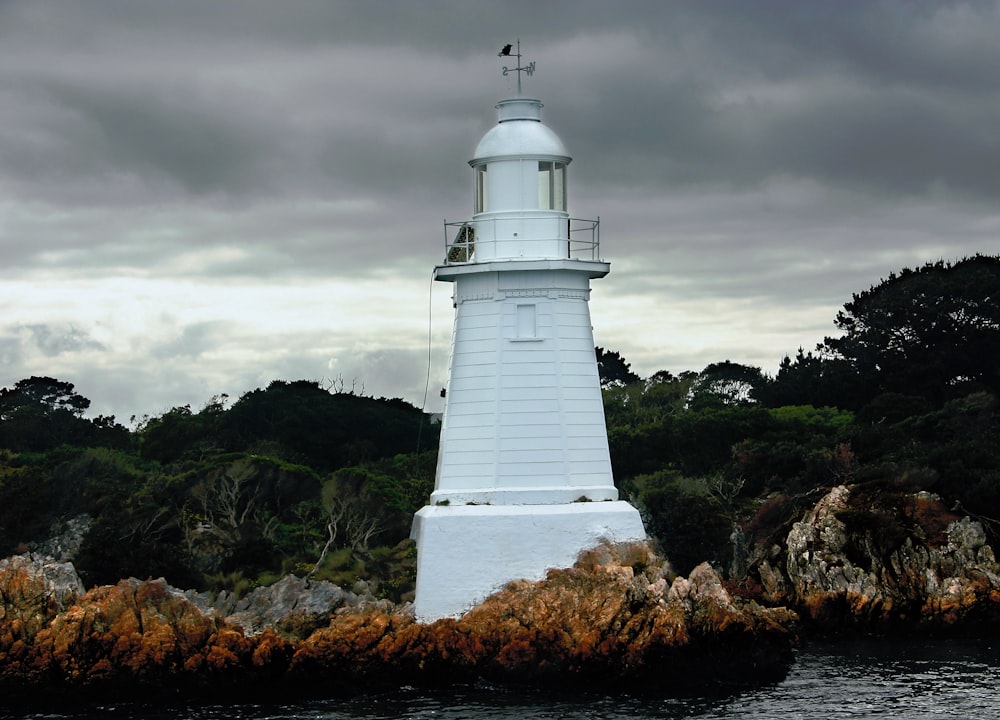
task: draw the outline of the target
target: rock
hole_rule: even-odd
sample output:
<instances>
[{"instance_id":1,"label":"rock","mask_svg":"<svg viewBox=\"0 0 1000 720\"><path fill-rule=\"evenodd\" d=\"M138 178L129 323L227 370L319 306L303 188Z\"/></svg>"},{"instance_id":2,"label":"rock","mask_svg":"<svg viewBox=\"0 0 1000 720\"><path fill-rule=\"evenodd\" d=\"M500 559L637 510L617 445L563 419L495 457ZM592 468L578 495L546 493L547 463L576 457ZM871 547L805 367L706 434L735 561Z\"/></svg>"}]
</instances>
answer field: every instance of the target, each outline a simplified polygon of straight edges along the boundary
<instances>
[{"instance_id":1,"label":"rock","mask_svg":"<svg viewBox=\"0 0 1000 720\"><path fill-rule=\"evenodd\" d=\"M64 563L72 561L78 553L85 537L93 525L93 518L88 514L81 514L61 524L55 523L52 529L52 534L48 539L34 547L32 551L36 554L52 558L54 561Z\"/></svg>"},{"instance_id":2,"label":"rock","mask_svg":"<svg viewBox=\"0 0 1000 720\"><path fill-rule=\"evenodd\" d=\"M355 583L354 590L362 593L347 591L329 582L288 575L272 585L256 588L242 598L224 590L217 593L201 593L189 590L184 592L185 597L204 613L224 619L229 624L241 627L247 636L251 637L267 631L273 631L289 639L301 640L320 627L325 626L333 614L372 611L412 613L412 605L395 606L391 601L375 598L367 583Z\"/></svg>"},{"instance_id":3,"label":"rock","mask_svg":"<svg viewBox=\"0 0 1000 720\"><path fill-rule=\"evenodd\" d=\"M762 589L762 599L770 605L780 605L787 602L788 596L787 584L784 575L779 568L773 567L768 559L762 559L757 570Z\"/></svg>"},{"instance_id":4,"label":"rock","mask_svg":"<svg viewBox=\"0 0 1000 720\"><path fill-rule=\"evenodd\" d=\"M246 597L236 603L232 613L226 617L227 622L241 626L249 636L257 635L267 629L276 631L287 636L302 638L327 623L331 614L345 605L356 606L359 602L358 597L329 582L311 580L290 575L270 586L255 589Z\"/></svg>"},{"instance_id":5,"label":"rock","mask_svg":"<svg viewBox=\"0 0 1000 720\"><path fill-rule=\"evenodd\" d=\"M72 564L67 562L57 562L48 557L31 554L26 554L0 559L0 647L17 639L26 640L50 623L58 614L67 611L84 593L84 587Z\"/></svg>"},{"instance_id":6,"label":"rock","mask_svg":"<svg viewBox=\"0 0 1000 720\"><path fill-rule=\"evenodd\" d=\"M948 544L941 548L933 548L928 551L924 579L925 600L921 611L924 618L937 624L957 625L967 618L978 620L985 612L994 615L1000 613L1000 569L992 549L986 542L986 535L982 524L967 517L949 524L947 532ZM910 571L915 572L918 565Z\"/></svg>"},{"instance_id":7,"label":"rock","mask_svg":"<svg viewBox=\"0 0 1000 720\"><path fill-rule=\"evenodd\" d=\"M239 630L201 612L185 595L162 580L142 581L132 579L90 590L32 635L11 643L5 634L0 641L0 686L15 691L33 687L68 692L91 692L127 695L162 689L211 690L233 684L252 686L256 682L272 673L282 674L291 656L291 645L271 632L249 639Z\"/></svg>"},{"instance_id":8,"label":"rock","mask_svg":"<svg viewBox=\"0 0 1000 720\"><path fill-rule=\"evenodd\" d=\"M856 618L876 616L892 606L875 574L856 565L845 553L848 542L846 524L836 516L846 510L849 491L846 486L836 486L799 522L794 524L786 540L786 571L797 606L809 620L821 623L841 620L844 616Z\"/></svg>"},{"instance_id":9,"label":"rock","mask_svg":"<svg viewBox=\"0 0 1000 720\"><path fill-rule=\"evenodd\" d=\"M864 506L846 485L832 488L802 520L794 524L786 539L784 575L779 567L763 559L756 568L766 601L791 605L808 621L825 630L850 627L872 632L910 628L952 628L1000 618L1000 570L981 523L964 517L947 524L945 544L935 545L921 526L906 515L905 505L891 509ZM912 498L917 504L941 503L927 493Z\"/></svg>"},{"instance_id":10,"label":"rock","mask_svg":"<svg viewBox=\"0 0 1000 720\"><path fill-rule=\"evenodd\" d=\"M587 554L575 568L551 571L541 582L514 581L457 620L445 619L424 626L398 613L341 616L299 645L290 670L301 677L341 678L346 682L428 684L486 679L493 682L583 686L594 689L703 687L723 683L747 683L783 677L791 660L795 614L783 609L764 609L755 603L734 599L726 592L718 575L706 564L696 569L689 579L676 579L664 596L663 563L649 563L650 554L643 544L641 568L622 564L622 558L637 555L633 546Z\"/></svg>"},{"instance_id":11,"label":"rock","mask_svg":"<svg viewBox=\"0 0 1000 720\"><path fill-rule=\"evenodd\" d=\"M583 557L575 568L551 571L543 582L516 581L459 619L416 624L410 607L360 599L355 606L344 601L352 595L327 584L288 578L266 592L246 597L233 617L249 613L251 633L161 579L146 581L131 579L78 594L49 595L57 577L37 558L13 558L0 565L5 614L0 621L0 690L6 692L91 694L116 697L160 691L237 694L286 692L299 698L303 692L350 693L386 686L442 685L486 679L497 682L582 686L610 690L644 688L664 689L773 680L783 676L792 658L794 613L730 597L717 574L707 564L668 585L669 568L643 545L605 547ZM293 617L308 625L323 617L329 621L303 639L291 639L278 633Z\"/></svg>"}]
</instances>

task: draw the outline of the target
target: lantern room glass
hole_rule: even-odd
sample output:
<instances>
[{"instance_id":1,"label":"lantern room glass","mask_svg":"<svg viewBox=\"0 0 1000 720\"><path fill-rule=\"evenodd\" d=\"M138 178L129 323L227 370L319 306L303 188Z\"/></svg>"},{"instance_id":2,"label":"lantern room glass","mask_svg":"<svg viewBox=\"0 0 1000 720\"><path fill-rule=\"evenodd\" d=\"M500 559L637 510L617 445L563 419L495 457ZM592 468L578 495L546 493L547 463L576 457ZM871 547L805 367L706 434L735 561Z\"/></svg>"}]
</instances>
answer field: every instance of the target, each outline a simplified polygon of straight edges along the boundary
<instances>
[{"instance_id":1,"label":"lantern room glass","mask_svg":"<svg viewBox=\"0 0 1000 720\"><path fill-rule=\"evenodd\" d=\"M565 163L550 161L529 161L537 164L537 209L566 212L567 204ZM474 214L490 212L490 195L488 164L474 166ZM531 166L522 166L527 175L524 179L526 182L532 173ZM530 194L522 200L530 204ZM532 190L525 188L529 194ZM526 205L526 209L531 207Z\"/></svg>"},{"instance_id":2,"label":"lantern room glass","mask_svg":"<svg viewBox=\"0 0 1000 720\"><path fill-rule=\"evenodd\" d=\"M565 164L551 161L538 161L538 205L540 209L546 209L566 211L565 175Z\"/></svg>"},{"instance_id":3,"label":"lantern room glass","mask_svg":"<svg viewBox=\"0 0 1000 720\"><path fill-rule=\"evenodd\" d=\"M474 167L475 185L475 193L474 212L477 213L488 212L488 187L487 164Z\"/></svg>"}]
</instances>

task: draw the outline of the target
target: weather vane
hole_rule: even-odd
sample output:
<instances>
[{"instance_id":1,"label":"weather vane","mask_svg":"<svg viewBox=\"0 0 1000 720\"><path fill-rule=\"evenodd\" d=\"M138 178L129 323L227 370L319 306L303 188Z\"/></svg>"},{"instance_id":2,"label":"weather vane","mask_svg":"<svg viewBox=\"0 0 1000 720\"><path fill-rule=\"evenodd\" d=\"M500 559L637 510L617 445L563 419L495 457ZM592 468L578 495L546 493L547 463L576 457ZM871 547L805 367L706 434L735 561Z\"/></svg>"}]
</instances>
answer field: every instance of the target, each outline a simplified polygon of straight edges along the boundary
<instances>
[{"instance_id":1,"label":"weather vane","mask_svg":"<svg viewBox=\"0 0 1000 720\"><path fill-rule=\"evenodd\" d=\"M512 56L517 58L517 66L513 68L509 68L503 65L502 73L505 78L511 71L517 71L517 90L519 97L521 94L521 73L524 72L529 76L533 75L536 65L535 60L522 67L521 64L520 41L518 37L517 42L517 52L512 54L512 44L505 44L498 54L498 57L510 57Z\"/></svg>"}]
</instances>

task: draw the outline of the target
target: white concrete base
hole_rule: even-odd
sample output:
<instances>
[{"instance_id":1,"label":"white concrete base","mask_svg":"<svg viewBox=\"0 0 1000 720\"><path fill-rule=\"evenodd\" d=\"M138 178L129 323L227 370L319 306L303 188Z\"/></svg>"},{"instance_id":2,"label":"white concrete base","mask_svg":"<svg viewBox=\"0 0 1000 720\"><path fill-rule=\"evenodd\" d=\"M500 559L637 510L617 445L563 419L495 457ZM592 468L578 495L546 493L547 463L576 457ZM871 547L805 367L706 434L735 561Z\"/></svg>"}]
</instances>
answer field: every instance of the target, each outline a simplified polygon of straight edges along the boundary
<instances>
[{"instance_id":1,"label":"white concrete base","mask_svg":"<svg viewBox=\"0 0 1000 720\"><path fill-rule=\"evenodd\" d=\"M417 542L417 573L415 611L419 622L428 622L445 617L457 617L513 579L541 580L548 569L572 567L581 551L597 546L604 539L616 542L643 540L647 537L638 511L626 501L609 501L546 505L493 506L489 505L452 505L424 506L415 516L410 536Z\"/></svg>"}]
</instances>

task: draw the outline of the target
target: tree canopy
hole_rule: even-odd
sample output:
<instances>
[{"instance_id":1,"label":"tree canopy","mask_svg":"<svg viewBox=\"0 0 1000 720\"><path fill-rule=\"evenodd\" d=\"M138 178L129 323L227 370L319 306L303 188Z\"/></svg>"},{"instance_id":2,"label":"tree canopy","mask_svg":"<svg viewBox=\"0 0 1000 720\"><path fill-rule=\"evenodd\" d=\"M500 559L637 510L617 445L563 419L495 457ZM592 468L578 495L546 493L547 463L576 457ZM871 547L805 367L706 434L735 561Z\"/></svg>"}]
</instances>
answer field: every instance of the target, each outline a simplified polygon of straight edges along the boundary
<instances>
[{"instance_id":1,"label":"tree canopy","mask_svg":"<svg viewBox=\"0 0 1000 720\"><path fill-rule=\"evenodd\" d=\"M765 381L764 375L758 367L727 361L709 364L700 374L691 391L690 402L692 406L705 405L724 405L749 404L757 401L757 390Z\"/></svg>"},{"instance_id":2,"label":"tree canopy","mask_svg":"<svg viewBox=\"0 0 1000 720\"><path fill-rule=\"evenodd\" d=\"M849 361L871 393L888 392L924 396L937 402L981 389L997 392L1000 388L1000 263L1000 257L977 255L952 264L942 261L926 264L918 269L905 269L853 297L836 316L835 324L844 333L839 337L825 339L820 349L834 356Z\"/></svg>"},{"instance_id":3,"label":"tree canopy","mask_svg":"<svg viewBox=\"0 0 1000 720\"><path fill-rule=\"evenodd\" d=\"M101 416L90 421L81 416L90 406L90 400L76 392L74 384L49 377L33 376L16 382L12 387L0 389L0 446L16 450L43 451L64 444L86 444L106 446L120 446L127 443L127 432L124 427L116 423L114 417Z\"/></svg>"},{"instance_id":4,"label":"tree canopy","mask_svg":"<svg viewBox=\"0 0 1000 720\"><path fill-rule=\"evenodd\" d=\"M602 388L619 387L639 381L640 377L632 371L630 365L619 352L606 350L598 345L595 350L600 381Z\"/></svg>"},{"instance_id":5,"label":"tree canopy","mask_svg":"<svg viewBox=\"0 0 1000 720\"><path fill-rule=\"evenodd\" d=\"M348 392L332 392L313 381L273 381L265 388L246 392L227 410L216 398L196 414L189 406L177 407L162 415L145 421L140 436L142 457L165 463L175 461L190 453L202 454L207 451L247 452L274 455L288 461L306 464L322 472L394 453L417 451L419 439L433 447L436 429L427 425L421 410L400 399L372 398Z\"/></svg>"},{"instance_id":6,"label":"tree canopy","mask_svg":"<svg viewBox=\"0 0 1000 720\"><path fill-rule=\"evenodd\" d=\"M0 389L0 420L6 420L19 411L30 409L45 414L60 412L66 412L79 417L90 405L90 400L77 393L74 384L49 377L34 376L18 381L13 387Z\"/></svg>"}]
</instances>

